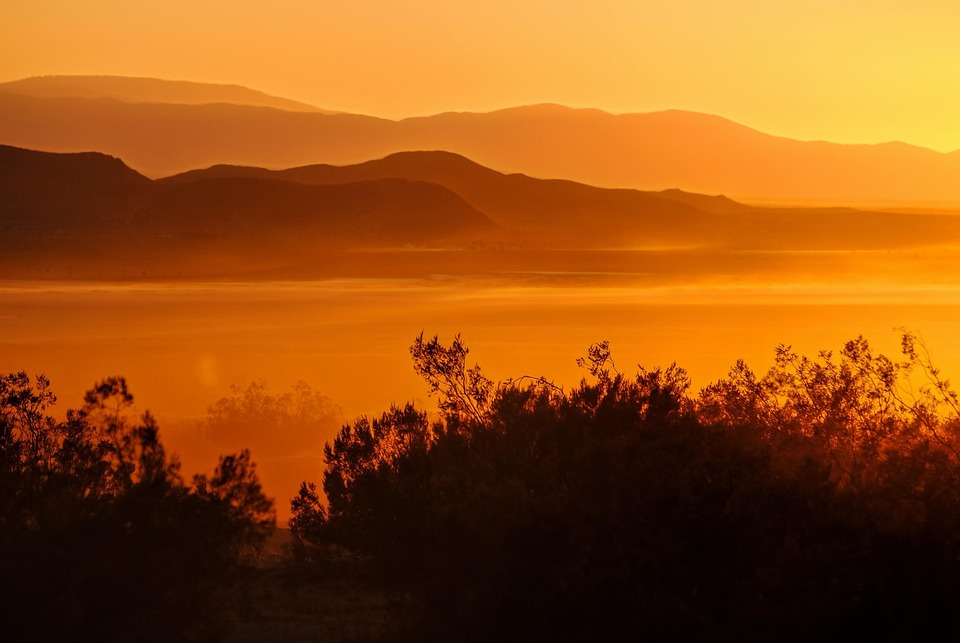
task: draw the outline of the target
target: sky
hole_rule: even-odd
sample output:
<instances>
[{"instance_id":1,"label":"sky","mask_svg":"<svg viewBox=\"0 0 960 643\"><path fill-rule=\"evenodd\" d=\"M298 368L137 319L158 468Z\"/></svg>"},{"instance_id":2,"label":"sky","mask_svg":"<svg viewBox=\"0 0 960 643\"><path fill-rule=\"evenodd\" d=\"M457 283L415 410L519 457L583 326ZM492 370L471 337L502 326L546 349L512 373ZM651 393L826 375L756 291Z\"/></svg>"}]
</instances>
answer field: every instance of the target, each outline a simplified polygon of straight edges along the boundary
<instances>
[{"instance_id":1,"label":"sky","mask_svg":"<svg viewBox=\"0 0 960 643\"><path fill-rule=\"evenodd\" d=\"M943 151L960 150L960 4L954 0L504 0L461 2L450 0L72 0L4 0L0 5L0 81L47 74L110 74L238 84L325 108L395 118L451 111L485 111L519 105L549 102L621 113L677 108L718 114L768 133L806 140L870 143L899 140Z\"/></svg>"}]
</instances>

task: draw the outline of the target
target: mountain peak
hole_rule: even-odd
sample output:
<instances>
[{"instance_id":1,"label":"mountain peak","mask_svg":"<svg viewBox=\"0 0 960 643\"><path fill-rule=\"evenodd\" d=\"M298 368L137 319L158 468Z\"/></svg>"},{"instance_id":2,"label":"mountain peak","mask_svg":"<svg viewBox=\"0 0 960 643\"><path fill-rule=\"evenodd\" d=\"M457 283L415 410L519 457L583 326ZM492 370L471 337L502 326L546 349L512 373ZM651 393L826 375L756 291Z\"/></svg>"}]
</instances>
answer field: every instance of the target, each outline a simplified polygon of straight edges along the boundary
<instances>
[{"instance_id":1,"label":"mountain peak","mask_svg":"<svg viewBox=\"0 0 960 643\"><path fill-rule=\"evenodd\" d=\"M32 180L38 177L61 183L70 182L80 185L89 180L104 181L114 185L118 184L141 185L149 184L150 180L129 167L119 158L98 152L57 153L38 151L0 144L0 174L6 182L14 182L28 178Z\"/></svg>"}]
</instances>

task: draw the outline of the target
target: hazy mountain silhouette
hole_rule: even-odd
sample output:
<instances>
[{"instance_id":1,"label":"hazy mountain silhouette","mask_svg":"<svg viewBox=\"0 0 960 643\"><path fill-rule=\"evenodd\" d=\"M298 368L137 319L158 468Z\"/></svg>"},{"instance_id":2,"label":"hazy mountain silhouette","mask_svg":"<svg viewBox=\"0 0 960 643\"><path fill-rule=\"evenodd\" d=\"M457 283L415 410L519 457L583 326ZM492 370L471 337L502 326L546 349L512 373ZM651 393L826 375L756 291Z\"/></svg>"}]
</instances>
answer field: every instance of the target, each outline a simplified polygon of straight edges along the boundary
<instances>
[{"instance_id":1,"label":"hazy mountain silhouette","mask_svg":"<svg viewBox=\"0 0 960 643\"><path fill-rule=\"evenodd\" d=\"M960 204L960 153L944 154L900 143L853 145L798 141L768 135L719 117L682 111L613 115L601 111L546 105L515 108L488 113L451 113L394 121L358 115L296 112L249 105L128 103L106 98L40 97L4 91L0 91L0 141L22 147L60 151L97 150L118 156L143 172L155 177L220 163L280 168L316 163L351 164L411 149L442 149L462 154L490 168L548 178L561 178L606 187L629 187L650 190L678 189L705 194L725 194L740 200L891 204Z\"/></svg>"},{"instance_id":2,"label":"hazy mountain silhouette","mask_svg":"<svg viewBox=\"0 0 960 643\"><path fill-rule=\"evenodd\" d=\"M98 208L105 213L132 203L151 185L152 181L131 169L119 159L95 152L64 154L38 152L0 145L0 189L4 196L0 207L37 213L59 211L81 205L85 208Z\"/></svg>"},{"instance_id":3,"label":"hazy mountain silhouette","mask_svg":"<svg viewBox=\"0 0 960 643\"><path fill-rule=\"evenodd\" d=\"M677 192L647 193L634 190L598 188L571 182L501 174L454 154L442 152L402 153L352 166L307 166L280 171L223 165L157 180L145 178L114 158L97 153L57 154L0 146L0 269L6 278L239 277L401 276L511 272L655 272L650 274L712 271L735 262L753 267L758 252L774 257L776 251L886 250L960 243L960 217L858 211L851 209L754 208L723 198ZM441 250L471 248L471 252L398 252L401 248Z\"/></svg>"},{"instance_id":4,"label":"hazy mountain silhouette","mask_svg":"<svg viewBox=\"0 0 960 643\"><path fill-rule=\"evenodd\" d=\"M659 198L685 204L706 212L718 214L724 214L741 213L750 211L751 207L722 195L712 196L688 192L674 188L660 191L656 193Z\"/></svg>"},{"instance_id":5,"label":"hazy mountain silhouette","mask_svg":"<svg viewBox=\"0 0 960 643\"><path fill-rule=\"evenodd\" d=\"M280 167L287 167L327 160L334 162L359 162L399 150L390 142L397 124L387 120L344 114L329 115L286 111L263 107L224 104L184 105L151 103L133 104L105 98L40 98L0 91L0 142L25 148L59 152L100 151L121 157L135 169L154 177L225 162Z\"/></svg>"},{"instance_id":6,"label":"hazy mountain silhouette","mask_svg":"<svg viewBox=\"0 0 960 643\"><path fill-rule=\"evenodd\" d=\"M7 92L42 98L108 98L134 103L165 103L198 105L202 104L221 103L268 107L297 112L334 113L308 104L270 95L238 85L214 84L140 77L51 75L27 78L0 84L0 92Z\"/></svg>"},{"instance_id":7,"label":"hazy mountain silhouette","mask_svg":"<svg viewBox=\"0 0 960 643\"><path fill-rule=\"evenodd\" d=\"M432 182L449 188L505 228L521 231L525 247L562 244L567 247L634 248L706 247L760 250L815 250L896 248L960 240L960 222L951 217L911 215L837 208L761 208L748 206L721 196L709 196L673 190L652 193L635 190L599 188L564 180L541 180L518 174L504 175L454 153L435 151L398 153L378 160L347 166L313 165L281 170L222 165L161 179L157 182L180 184L217 177L273 178L312 184L332 184L394 177Z\"/></svg>"},{"instance_id":8,"label":"hazy mountain silhouette","mask_svg":"<svg viewBox=\"0 0 960 643\"><path fill-rule=\"evenodd\" d=\"M251 178L204 179L182 184L159 184L136 173L116 159L98 153L54 154L0 146L0 228L3 232L0 266L6 275L146 275L261 274L273 271L321 270L334 254L345 250L409 245L444 246L467 243L497 233L495 224L448 189L435 184L396 178L326 185L306 185L288 181Z\"/></svg>"},{"instance_id":9,"label":"hazy mountain silhouette","mask_svg":"<svg viewBox=\"0 0 960 643\"><path fill-rule=\"evenodd\" d=\"M771 136L717 116L677 110L640 114L615 115L592 109L572 109L552 104L508 109L487 114L453 113L404 121L399 125L429 146L461 152L483 164L507 170L520 170L540 176L568 178L599 186L625 186L656 190L674 188L705 194L725 194L748 200L802 201L807 200L867 203L907 201L960 201L960 154L940 153L899 143L876 145L844 145L822 142L805 142Z\"/></svg>"},{"instance_id":10,"label":"hazy mountain silhouette","mask_svg":"<svg viewBox=\"0 0 960 643\"><path fill-rule=\"evenodd\" d=\"M34 152L0 145L0 241L5 263L13 263L18 259L32 262L38 253L69 254L90 251L94 240L108 236L125 227L130 216L152 187L151 181L127 167L118 159L96 153L60 154Z\"/></svg>"},{"instance_id":11,"label":"hazy mountain silhouette","mask_svg":"<svg viewBox=\"0 0 960 643\"><path fill-rule=\"evenodd\" d=\"M482 166L460 155L447 152L399 152L382 159L349 166L314 165L275 171L257 168L222 165L161 179L161 183L182 183L206 177L269 177L310 184L334 184L394 177L435 183L454 191L502 226L526 233L527 243L564 243L578 246L605 245L638 245L717 242L706 207L699 210L676 199L665 199L656 194L624 189L602 189L565 180L541 180L518 174L506 175ZM718 198L697 195L705 206L716 201L715 212L727 205L750 209Z\"/></svg>"},{"instance_id":12,"label":"hazy mountain silhouette","mask_svg":"<svg viewBox=\"0 0 960 643\"><path fill-rule=\"evenodd\" d=\"M688 213L688 208L671 207L679 203L707 213L724 214L752 211L751 207L722 196L711 196L670 189L654 193L628 189L606 189L562 179L538 179L519 173L505 174L483 166L459 154L442 151L407 151L395 153L383 158L346 166L319 164L276 170L244 166L218 165L202 170L193 170L162 179L166 182L178 182L213 176L268 176L307 183L332 183L388 177L401 177L438 183L455 191L477 207L513 226L526 224L542 226L564 209L563 223L568 224L578 216L602 216L625 205L648 209L654 206L662 211ZM634 199L628 204L616 203L618 199Z\"/></svg>"},{"instance_id":13,"label":"hazy mountain silhouette","mask_svg":"<svg viewBox=\"0 0 960 643\"><path fill-rule=\"evenodd\" d=\"M484 214L471 207L451 191L435 184L391 178L326 185L309 185L280 180L236 177L214 179L158 186L143 211L152 219L162 218L164 225L188 235L212 236L227 231L230 235L246 237L259 244L276 235L285 237L292 233L314 239L314 235L327 235L344 244L398 245L463 239L492 231L495 227Z\"/></svg>"}]
</instances>

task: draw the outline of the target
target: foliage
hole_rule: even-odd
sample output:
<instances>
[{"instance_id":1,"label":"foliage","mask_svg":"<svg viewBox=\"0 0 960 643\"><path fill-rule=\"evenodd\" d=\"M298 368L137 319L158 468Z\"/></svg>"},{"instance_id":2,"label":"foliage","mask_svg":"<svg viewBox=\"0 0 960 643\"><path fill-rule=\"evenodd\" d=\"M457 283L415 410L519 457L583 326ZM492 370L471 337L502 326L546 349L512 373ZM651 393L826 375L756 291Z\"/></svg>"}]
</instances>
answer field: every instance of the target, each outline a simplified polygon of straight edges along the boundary
<instances>
[{"instance_id":1,"label":"foliage","mask_svg":"<svg viewBox=\"0 0 960 643\"><path fill-rule=\"evenodd\" d=\"M440 395L439 408L448 413L468 415L473 421L483 422L493 391L493 382L481 374L481 368L477 365L468 368L465 363L468 351L458 334L449 347L442 346L437 336L425 341L422 332L415 340L410 350L413 360L415 372L423 377L430 387L431 394Z\"/></svg>"},{"instance_id":2,"label":"foliage","mask_svg":"<svg viewBox=\"0 0 960 643\"><path fill-rule=\"evenodd\" d=\"M217 588L228 581L243 549L254 545L263 527L272 522L272 502L262 494L248 453L224 457L212 479L199 478L192 488L180 478L178 462L166 456L155 420L148 413L133 422L127 414L134 400L123 378L106 378L87 393L82 409L67 411L64 421L48 415L55 401L48 379L40 375L32 382L25 372L0 376L0 577L0 616L6 640L177 640L199 636L209 639L217 635L212 618Z\"/></svg>"},{"instance_id":3,"label":"foliage","mask_svg":"<svg viewBox=\"0 0 960 643\"><path fill-rule=\"evenodd\" d=\"M325 437L338 426L340 411L329 398L315 391L305 382L298 382L288 391L281 393L270 393L263 381L257 381L244 388L232 386L230 395L222 398L210 407L203 428L206 437L223 448L232 448L236 445L257 445L257 453L263 455L278 455L286 457L303 453L319 454Z\"/></svg>"},{"instance_id":4,"label":"foliage","mask_svg":"<svg viewBox=\"0 0 960 643\"><path fill-rule=\"evenodd\" d=\"M450 347L419 335L411 350L415 368L438 398L440 417L433 423L411 405L346 425L325 451L324 505L315 487L305 484L294 503L292 528L303 548L337 545L371 558L388 580L419 596L425 608L422 636L452 640L713 639L808 639L827 631L867 638L921 639L936 631L960 634L951 606L960 598L960 470L957 454L957 399L914 336L905 334L902 361L875 354L862 337L847 343L840 352L802 358L785 345L776 349L774 366L761 377L739 361L727 377L692 395L688 374L676 365L624 375L616 368L606 341L592 346L580 363L591 376L567 393L543 380L514 380L495 385L466 364L467 350L458 336Z\"/></svg>"},{"instance_id":5,"label":"foliage","mask_svg":"<svg viewBox=\"0 0 960 643\"><path fill-rule=\"evenodd\" d=\"M220 522L219 536L222 540L222 547L238 559L254 560L266 536L275 525L273 501L264 494L248 449L236 454L221 456L212 477L196 475L193 481L195 495L215 510Z\"/></svg>"}]
</instances>

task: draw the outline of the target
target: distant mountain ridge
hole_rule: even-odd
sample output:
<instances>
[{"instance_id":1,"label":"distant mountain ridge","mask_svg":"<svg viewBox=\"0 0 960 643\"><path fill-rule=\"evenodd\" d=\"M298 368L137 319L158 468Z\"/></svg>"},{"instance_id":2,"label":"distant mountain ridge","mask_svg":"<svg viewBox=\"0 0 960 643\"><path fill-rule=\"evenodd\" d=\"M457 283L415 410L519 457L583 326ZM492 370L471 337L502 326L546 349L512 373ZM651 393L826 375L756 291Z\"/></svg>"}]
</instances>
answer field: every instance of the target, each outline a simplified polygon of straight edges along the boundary
<instances>
[{"instance_id":1,"label":"distant mountain ridge","mask_svg":"<svg viewBox=\"0 0 960 643\"><path fill-rule=\"evenodd\" d=\"M497 235L497 226L453 192L436 184L392 178L330 185L307 185L282 180L255 178L216 178L180 183L160 184L138 174L115 158L96 153L56 154L0 145L0 275L120 278L139 276L232 276L321 272L340 253L354 249L424 245L428 247L458 245Z\"/></svg>"},{"instance_id":2,"label":"distant mountain ridge","mask_svg":"<svg viewBox=\"0 0 960 643\"><path fill-rule=\"evenodd\" d=\"M440 151L395 153L384 158L347 166L315 165L279 170L221 165L160 179L159 184L184 183L211 177L272 178L317 185L397 178L435 183L453 191L505 228L516 230L542 243L579 246L666 243L697 243L716 242L716 231L708 213L750 210L745 206L717 197L686 195L701 202L699 209L683 201L683 197L663 198L657 194L625 189L611 190L563 180L542 180L519 174L506 175L480 165L458 154Z\"/></svg>"},{"instance_id":3,"label":"distant mountain ridge","mask_svg":"<svg viewBox=\"0 0 960 643\"><path fill-rule=\"evenodd\" d=\"M684 270L686 260L702 265L706 256L719 267L764 253L906 249L960 243L960 217L869 212L846 209L774 209L750 207L727 199L674 191L656 193L594 187L563 180L542 180L518 174L505 175L448 152L405 152L351 166L316 165L280 170L222 165L155 180L140 175L118 159L98 153L57 154L0 145L0 278L314 278L341 275L406 275L594 270L599 260L610 270L653 275Z\"/></svg>"},{"instance_id":4,"label":"distant mountain ridge","mask_svg":"<svg viewBox=\"0 0 960 643\"><path fill-rule=\"evenodd\" d=\"M0 84L0 91L42 98L105 98L135 103L163 103L196 105L221 103L268 107L297 112L335 113L301 102L274 96L238 85L203 83L142 77L111 76L107 75L85 76L52 75L32 77Z\"/></svg>"},{"instance_id":5,"label":"distant mountain ridge","mask_svg":"<svg viewBox=\"0 0 960 643\"><path fill-rule=\"evenodd\" d=\"M888 249L938 243L960 238L960 218L863 211L846 208L771 208L748 206L726 198L671 190L656 192L602 188L565 180L533 178L522 174L502 174L455 153L439 151L398 152L383 158L347 166L315 165L278 170L241 166L219 165L158 180L159 184L188 182L210 177L221 178L235 176L279 179L311 184L331 184L393 177L435 183L452 190L504 228L517 231L525 247L546 246L580 248L661 248L692 247L760 251L785 250Z\"/></svg>"},{"instance_id":6,"label":"distant mountain ridge","mask_svg":"<svg viewBox=\"0 0 960 643\"><path fill-rule=\"evenodd\" d=\"M246 103L175 104L173 93L168 102L130 103L88 84L85 96L30 95L13 91L18 83L0 85L0 143L52 151L100 151L120 157L145 174L157 177L222 163L279 169L320 163L340 165L353 164L407 150L444 150L461 154L493 169L545 178L560 178L603 187L624 187L656 191L675 188L699 194L725 194L739 201L868 204L892 206L929 205L960 205L960 152L945 154L900 143L844 145L818 141L798 141L766 134L717 116L675 110L640 114L611 114L595 109L572 109L552 104L513 108L487 113L446 113L397 121L354 114L328 114Z\"/></svg>"}]
</instances>

